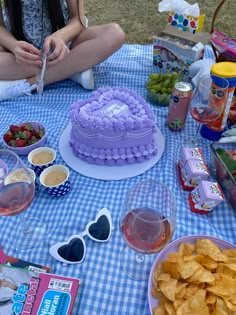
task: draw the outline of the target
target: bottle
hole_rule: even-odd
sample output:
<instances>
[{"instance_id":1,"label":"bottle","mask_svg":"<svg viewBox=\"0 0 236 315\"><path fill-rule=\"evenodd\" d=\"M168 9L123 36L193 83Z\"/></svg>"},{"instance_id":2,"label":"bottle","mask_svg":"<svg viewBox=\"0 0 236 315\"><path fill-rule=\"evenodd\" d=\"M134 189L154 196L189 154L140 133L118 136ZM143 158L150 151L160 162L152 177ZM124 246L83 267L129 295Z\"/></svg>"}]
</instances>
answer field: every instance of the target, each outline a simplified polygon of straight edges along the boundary
<instances>
[{"instance_id":1,"label":"bottle","mask_svg":"<svg viewBox=\"0 0 236 315\"><path fill-rule=\"evenodd\" d=\"M205 125L202 125L200 130L200 134L205 138L212 141L216 141L220 139L223 133L227 127L227 121L229 114L236 85L236 63L232 62L218 62L213 65L211 69L211 73L215 76L222 77L228 80L229 84L228 93L228 98L226 102L225 103L224 107L220 116L217 120L212 122Z\"/></svg>"}]
</instances>

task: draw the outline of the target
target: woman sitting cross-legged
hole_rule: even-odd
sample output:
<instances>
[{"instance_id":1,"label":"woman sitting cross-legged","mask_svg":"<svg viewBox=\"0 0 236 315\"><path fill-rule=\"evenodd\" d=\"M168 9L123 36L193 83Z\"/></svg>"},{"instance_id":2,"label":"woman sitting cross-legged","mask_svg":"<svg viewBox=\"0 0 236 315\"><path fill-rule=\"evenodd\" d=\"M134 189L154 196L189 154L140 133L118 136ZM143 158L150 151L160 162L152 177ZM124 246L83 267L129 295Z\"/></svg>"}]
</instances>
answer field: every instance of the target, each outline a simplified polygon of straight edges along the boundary
<instances>
[{"instance_id":1,"label":"woman sitting cross-legged","mask_svg":"<svg viewBox=\"0 0 236 315\"><path fill-rule=\"evenodd\" d=\"M93 73L91 68L105 60L120 48L123 44L126 36L120 26L114 23L97 26L87 27L83 9L83 0L0 0L0 101L15 97L20 95L29 94L36 89L37 75L42 67L42 49L46 53L47 59L45 77L44 81L45 85L63 80L69 78L80 84L86 89L94 89Z\"/></svg>"}]
</instances>

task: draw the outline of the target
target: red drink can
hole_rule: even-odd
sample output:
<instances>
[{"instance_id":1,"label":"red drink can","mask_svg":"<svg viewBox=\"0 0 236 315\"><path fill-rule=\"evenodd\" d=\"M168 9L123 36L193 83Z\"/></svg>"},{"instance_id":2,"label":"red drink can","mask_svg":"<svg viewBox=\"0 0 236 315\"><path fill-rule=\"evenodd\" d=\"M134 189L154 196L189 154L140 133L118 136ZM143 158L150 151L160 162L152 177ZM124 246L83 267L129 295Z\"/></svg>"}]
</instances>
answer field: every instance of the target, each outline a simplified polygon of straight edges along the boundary
<instances>
[{"instance_id":1,"label":"red drink can","mask_svg":"<svg viewBox=\"0 0 236 315\"><path fill-rule=\"evenodd\" d=\"M177 82L174 87L172 92L171 99L169 105L169 109L166 123L169 129L173 131L179 131L183 129L185 124L186 119L192 95L192 85L186 82Z\"/></svg>"}]
</instances>

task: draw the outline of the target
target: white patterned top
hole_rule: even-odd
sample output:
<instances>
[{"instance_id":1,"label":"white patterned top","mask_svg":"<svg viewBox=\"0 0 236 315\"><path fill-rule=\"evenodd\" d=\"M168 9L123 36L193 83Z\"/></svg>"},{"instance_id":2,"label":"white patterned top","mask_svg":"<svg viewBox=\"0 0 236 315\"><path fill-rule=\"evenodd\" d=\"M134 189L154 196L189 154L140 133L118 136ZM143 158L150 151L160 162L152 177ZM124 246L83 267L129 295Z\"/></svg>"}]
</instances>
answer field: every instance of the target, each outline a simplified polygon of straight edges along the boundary
<instances>
[{"instance_id":1,"label":"white patterned top","mask_svg":"<svg viewBox=\"0 0 236 315\"><path fill-rule=\"evenodd\" d=\"M41 0L21 0L22 6L22 13L23 11L22 17L23 29L26 39L38 48L42 48L43 42L44 42L44 38L52 33L52 30L48 13L47 5L47 1ZM69 14L66 0L60 0L63 11L65 22L68 22L69 18ZM7 10L3 7L3 18L6 26L9 31L11 31L10 26Z\"/></svg>"}]
</instances>

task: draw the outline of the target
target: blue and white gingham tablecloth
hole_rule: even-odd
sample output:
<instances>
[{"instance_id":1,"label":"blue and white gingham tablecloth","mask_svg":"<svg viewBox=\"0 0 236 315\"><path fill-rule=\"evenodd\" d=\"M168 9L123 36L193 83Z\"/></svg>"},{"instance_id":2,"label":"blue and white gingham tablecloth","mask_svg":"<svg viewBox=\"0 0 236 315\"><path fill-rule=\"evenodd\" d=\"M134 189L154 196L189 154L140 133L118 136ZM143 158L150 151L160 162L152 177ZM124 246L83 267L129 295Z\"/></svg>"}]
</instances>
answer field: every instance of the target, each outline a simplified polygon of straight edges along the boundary
<instances>
[{"instance_id":1,"label":"blue and white gingham tablecloth","mask_svg":"<svg viewBox=\"0 0 236 315\"><path fill-rule=\"evenodd\" d=\"M125 314L146 315L150 314L147 301L147 282L140 282L132 280L123 273L119 260L120 253L125 245L119 230L119 217L123 200L129 188L139 181L147 179L156 179L168 185L175 195L177 206L177 225L173 239L192 234L206 234L219 237L236 244L236 218L226 203L217 208L210 216L204 216L190 212L187 199L187 194L180 189L176 172L176 162L179 152L179 145L182 140L195 134L198 125L188 116L184 132L176 133L169 131L165 124L168 109L163 107L156 107L151 104L157 119L157 124L165 137L166 149L161 159L153 168L141 175L133 178L119 181L101 181L85 177L71 170L71 177L72 189L66 196L59 198L50 197L41 186L32 205L25 213L26 217L30 214L41 218L47 223L47 233L45 241L39 246L31 250L23 251L15 251L10 242L10 237L13 233L19 217L0 217L0 243L6 253L30 261L51 267L55 273L79 278L81 282L73 312L74 315L118 315ZM38 121L45 125L48 135L47 146L53 147L57 152L57 164L64 164L58 149L59 138L69 122L69 115L70 105L80 98L87 98L90 94L72 81L68 80L46 87L43 96L38 95L26 96L0 103L0 137L10 124L25 121ZM109 86L117 86L126 87L131 89L147 99L146 91L144 86L149 73L154 70L152 63L152 45L124 45L121 50L94 69L96 87ZM63 267L61 263L53 259L49 254L48 249L54 243L68 239L70 235L83 231L87 223L95 218L97 211L103 207L109 208L112 216L114 227L110 241L106 243L95 243L86 236L87 254L85 260L82 264ZM210 162L210 142L202 138L201 145L206 161ZM207 50L205 57L212 57L212 50Z\"/></svg>"}]
</instances>

